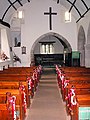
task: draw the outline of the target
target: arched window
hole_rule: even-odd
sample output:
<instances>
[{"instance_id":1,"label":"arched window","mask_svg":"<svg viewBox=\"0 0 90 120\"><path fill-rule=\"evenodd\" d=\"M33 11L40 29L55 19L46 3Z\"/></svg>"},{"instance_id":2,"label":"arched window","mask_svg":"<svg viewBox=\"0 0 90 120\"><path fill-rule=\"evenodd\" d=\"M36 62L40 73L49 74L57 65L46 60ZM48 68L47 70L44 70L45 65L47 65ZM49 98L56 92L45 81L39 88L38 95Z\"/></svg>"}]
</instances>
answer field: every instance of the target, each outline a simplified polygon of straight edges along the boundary
<instances>
[{"instance_id":1,"label":"arched window","mask_svg":"<svg viewBox=\"0 0 90 120\"><path fill-rule=\"evenodd\" d=\"M41 54L53 54L54 52L54 48L53 43L41 43L41 47L40 48Z\"/></svg>"}]
</instances>

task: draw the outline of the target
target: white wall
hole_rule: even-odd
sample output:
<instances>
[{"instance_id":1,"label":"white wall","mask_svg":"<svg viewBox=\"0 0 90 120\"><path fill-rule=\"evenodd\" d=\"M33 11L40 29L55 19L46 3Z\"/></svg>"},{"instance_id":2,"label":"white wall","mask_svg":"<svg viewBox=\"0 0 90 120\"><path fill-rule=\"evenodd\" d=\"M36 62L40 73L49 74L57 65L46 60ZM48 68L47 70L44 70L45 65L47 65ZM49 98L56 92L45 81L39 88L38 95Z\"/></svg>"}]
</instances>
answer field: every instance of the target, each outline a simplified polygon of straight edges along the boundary
<instances>
[{"instance_id":1,"label":"white wall","mask_svg":"<svg viewBox=\"0 0 90 120\"><path fill-rule=\"evenodd\" d=\"M86 42L85 45L85 66L90 68L90 43L89 45L90 41L90 31L88 31L90 24L90 12L88 12L88 13L84 18L79 21L77 25L78 25L78 32L81 25L82 25L84 29L85 33L85 38ZM89 32L89 33L88 34L88 32Z\"/></svg>"},{"instance_id":2,"label":"white wall","mask_svg":"<svg viewBox=\"0 0 90 120\"><path fill-rule=\"evenodd\" d=\"M68 24L64 23L64 22L62 18L65 15L63 14L65 10L62 6L59 5L61 4L56 4L56 3L49 0L50 1L46 0L45 1L39 0L34 0L29 4L25 4L23 8L20 9L23 9L25 13L24 14L25 18L24 19L24 24L21 25L21 43L22 47L23 45L27 47L27 53L25 57L25 60L23 56L22 63L26 61L28 65L29 62L30 64L30 54L31 48L33 44L38 38L44 34L49 33L47 32L52 32L57 33L64 37L70 44L73 50L77 50L77 26L75 21L72 17L72 22L70 23L66 23ZM57 15L55 16L53 16L52 21L52 28L54 29L50 30L49 29L49 24L48 26L49 22L48 24L49 20L49 17L46 15L44 15L44 12L48 12L49 11L49 7L52 7L52 10L53 12L57 12ZM22 54L21 57L22 59Z\"/></svg>"},{"instance_id":3,"label":"white wall","mask_svg":"<svg viewBox=\"0 0 90 120\"><path fill-rule=\"evenodd\" d=\"M78 32L81 25L82 25L84 29L85 33L86 41L87 44L87 37L88 29L90 21L90 13L89 11L88 15L87 15L82 19L78 22L77 26L78 30Z\"/></svg>"},{"instance_id":4,"label":"white wall","mask_svg":"<svg viewBox=\"0 0 90 120\"><path fill-rule=\"evenodd\" d=\"M22 66L25 65L27 66L30 65L31 57L30 59L30 54L32 46L37 39L41 36L47 33L51 32L56 33L62 36L69 42L71 46L73 51L77 50L77 26L76 21L72 16L72 22L68 23L65 23L64 20L64 12L67 10L59 4L56 4L56 2L51 0L33 0L29 3L26 3L23 7L19 8L19 9L24 11L24 21L25 22L21 23L21 47L24 46L26 47L26 51L27 50L25 55L20 54L19 56L20 56L22 62ZM49 12L49 7L52 7L52 12L56 12L57 14L52 17L52 30L49 30L49 17L48 15L44 15L44 12ZM18 50L19 49L15 50L18 54ZM14 28L15 26L15 20L14 22ZM17 28L17 24L16 22L16 26ZM10 21L12 21L11 19Z\"/></svg>"}]
</instances>

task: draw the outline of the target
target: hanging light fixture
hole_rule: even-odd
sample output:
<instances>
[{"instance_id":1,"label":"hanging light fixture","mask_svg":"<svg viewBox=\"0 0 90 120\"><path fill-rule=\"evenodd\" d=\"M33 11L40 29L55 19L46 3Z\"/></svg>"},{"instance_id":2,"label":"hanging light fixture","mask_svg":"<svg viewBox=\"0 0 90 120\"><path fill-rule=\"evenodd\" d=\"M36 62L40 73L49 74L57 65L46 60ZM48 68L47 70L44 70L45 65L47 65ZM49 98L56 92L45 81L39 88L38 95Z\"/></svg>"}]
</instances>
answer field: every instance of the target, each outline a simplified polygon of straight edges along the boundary
<instances>
[{"instance_id":1,"label":"hanging light fixture","mask_svg":"<svg viewBox=\"0 0 90 120\"><path fill-rule=\"evenodd\" d=\"M67 11L65 13L65 20L66 24L67 22L71 22L71 13Z\"/></svg>"}]
</instances>

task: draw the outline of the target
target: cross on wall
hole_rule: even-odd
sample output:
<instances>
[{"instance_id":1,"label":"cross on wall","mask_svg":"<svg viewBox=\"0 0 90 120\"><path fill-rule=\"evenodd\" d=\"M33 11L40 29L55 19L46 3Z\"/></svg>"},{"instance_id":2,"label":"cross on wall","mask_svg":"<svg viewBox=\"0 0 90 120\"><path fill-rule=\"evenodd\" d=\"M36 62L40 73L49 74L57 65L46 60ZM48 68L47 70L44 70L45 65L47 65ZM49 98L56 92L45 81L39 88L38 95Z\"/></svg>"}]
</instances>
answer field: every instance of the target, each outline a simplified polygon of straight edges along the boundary
<instances>
[{"instance_id":1,"label":"cross on wall","mask_svg":"<svg viewBox=\"0 0 90 120\"><path fill-rule=\"evenodd\" d=\"M49 27L51 31L52 29L52 15L57 15L57 13L53 12L52 11L52 7L49 7L49 12L44 12L44 15L49 15Z\"/></svg>"}]
</instances>

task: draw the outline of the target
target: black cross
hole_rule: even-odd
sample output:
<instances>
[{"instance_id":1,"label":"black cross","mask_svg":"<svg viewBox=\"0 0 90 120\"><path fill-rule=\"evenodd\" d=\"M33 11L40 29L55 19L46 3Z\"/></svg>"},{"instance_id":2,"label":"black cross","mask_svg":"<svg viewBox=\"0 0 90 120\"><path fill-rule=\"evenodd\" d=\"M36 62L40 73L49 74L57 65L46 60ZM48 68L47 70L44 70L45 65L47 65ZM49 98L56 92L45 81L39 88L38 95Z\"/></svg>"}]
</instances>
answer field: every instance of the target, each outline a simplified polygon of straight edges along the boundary
<instances>
[{"instance_id":1,"label":"black cross","mask_svg":"<svg viewBox=\"0 0 90 120\"><path fill-rule=\"evenodd\" d=\"M59 4L59 2L61 1L57 0L57 4Z\"/></svg>"},{"instance_id":2,"label":"black cross","mask_svg":"<svg viewBox=\"0 0 90 120\"><path fill-rule=\"evenodd\" d=\"M57 15L57 13L52 12L52 8L50 6L49 8L49 12L45 12L44 15L49 15L49 20L50 30L52 30L52 15Z\"/></svg>"}]
</instances>

